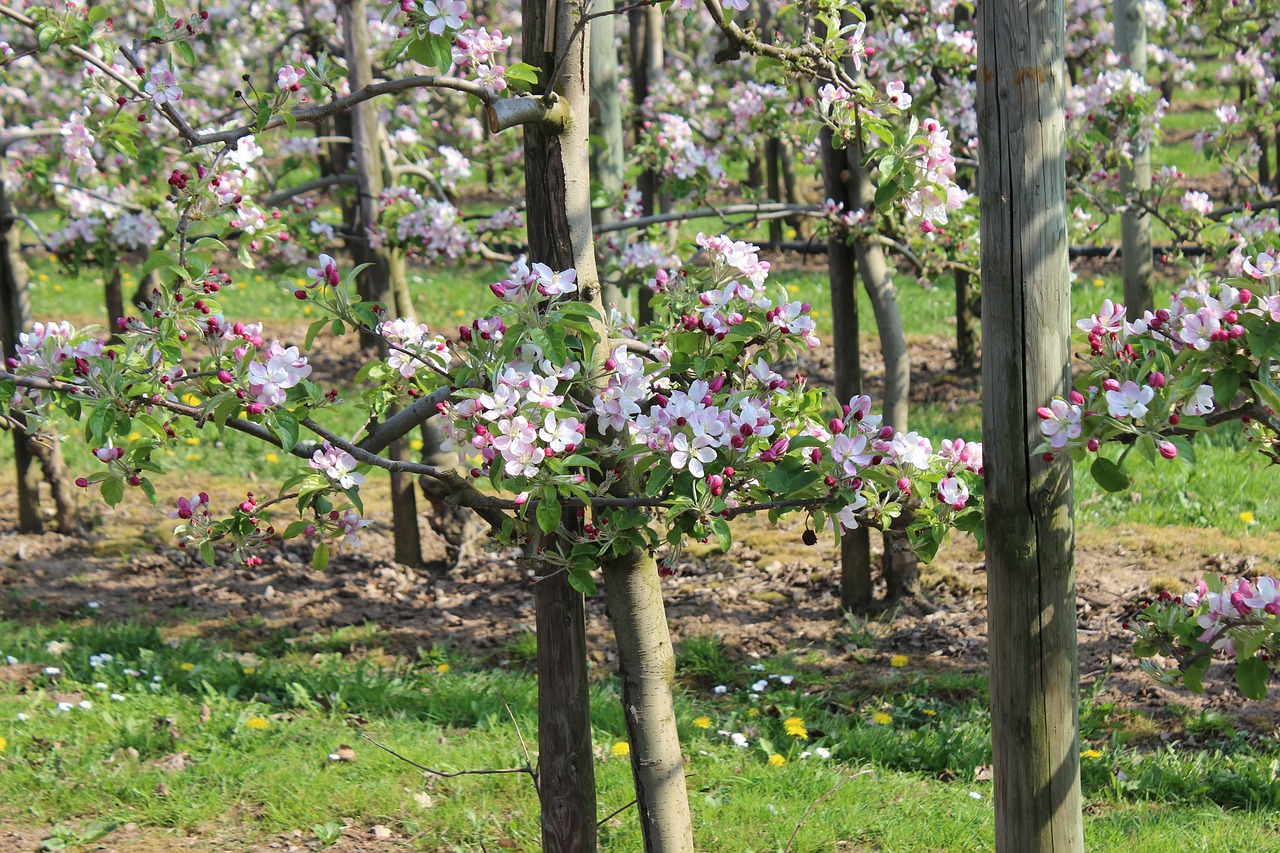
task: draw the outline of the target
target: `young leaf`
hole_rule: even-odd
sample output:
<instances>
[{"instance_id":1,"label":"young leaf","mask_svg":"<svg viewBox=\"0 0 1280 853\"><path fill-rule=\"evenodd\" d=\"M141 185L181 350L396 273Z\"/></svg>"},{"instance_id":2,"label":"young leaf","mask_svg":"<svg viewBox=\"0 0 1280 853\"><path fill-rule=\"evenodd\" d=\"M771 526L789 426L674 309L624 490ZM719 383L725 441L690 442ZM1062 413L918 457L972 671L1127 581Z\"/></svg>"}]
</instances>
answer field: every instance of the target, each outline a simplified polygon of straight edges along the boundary
<instances>
[{"instance_id":1,"label":"young leaf","mask_svg":"<svg viewBox=\"0 0 1280 853\"><path fill-rule=\"evenodd\" d=\"M1101 488L1109 492L1118 492L1128 489L1131 481L1128 475L1113 461L1104 457L1098 457L1090 468L1090 473Z\"/></svg>"},{"instance_id":2,"label":"young leaf","mask_svg":"<svg viewBox=\"0 0 1280 853\"><path fill-rule=\"evenodd\" d=\"M562 511L559 501L554 498L539 501L536 512L536 516L539 527L545 533L549 534L557 529L561 521Z\"/></svg>"},{"instance_id":3,"label":"young leaf","mask_svg":"<svg viewBox=\"0 0 1280 853\"><path fill-rule=\"evenodd\" d=\"M1252 657L1239 663L1236 670L1236 681L1241 691L1247 698L1255 700L1262 700L1266 698L1269 669L1266 663L1256 657Z\"/></svg>"},{"instance_id":4,"label":"young leaf","mask_svg":"<svg viewBox=\"0 0 1280 853\"><path fill-rule=\"evenodd\" d=\"M324 542L318 542L313 553L313 569L316 571L323 571L328 565L330 556L328 545Z\"/></svg>"}]
</instances>

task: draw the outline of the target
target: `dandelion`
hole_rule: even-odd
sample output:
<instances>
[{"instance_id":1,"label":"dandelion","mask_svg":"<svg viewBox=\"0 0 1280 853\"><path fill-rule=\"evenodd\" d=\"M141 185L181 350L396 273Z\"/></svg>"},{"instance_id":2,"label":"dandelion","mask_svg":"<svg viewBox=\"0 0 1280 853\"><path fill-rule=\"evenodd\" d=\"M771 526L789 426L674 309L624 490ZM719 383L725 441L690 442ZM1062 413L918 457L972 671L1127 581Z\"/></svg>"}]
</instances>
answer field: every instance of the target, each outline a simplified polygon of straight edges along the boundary
<instances>
[{"instance_id":1,"label":"dandelion","mask_svg":"<svg viewBox=\"0 0 1280 853\"><path fill-rule=\"evenodd\" d=\"M794 738L802 740L808 739L808 732L802 719L798 717L791 717L784 721L783 726L785 733Z\"/></svg>"},{"instance_id":2,"label":"dandelion","mask_svg":"<svg viewBox=\"0 0 1280 853\"><path fill-rule=\"evenodd\" d=\"M266 461L270 463L274 464L279 462L279 458L277 454L273 453L267 453L265 456Z\"/></svg>"},{"instance_id":3,"label":"dandelion","mask_svg":"<svg viewBox=\"0 0 1280 853\"><path fill-rule=\"evenodd\" d=\"M756 717L760 716L760 709L757 707L753 707L748 710L748 717Z\"/></svg>"},{"instance_id":4,"label":"dandelion","mask_svg":"<svg viewBox=\"0 0 1280 853\"><path fill-rule=\"evenodd\" d=\"M900 655L895 655L890 658L890 666L896 668L901 668L906 666L909 660L907 656L899 654Z\"/></svg>"},{"instance_id":5,"label":"dandelion","mask_svg":"<svg viewBox=\"0 0 1280 853\"><path fill-rule=\"evenodd\" d=\"M440 674L446 674L451 671L451 666L448 662L439 664L436 668L436 672Z\"/></svg>"},{"instance_id":6,"label":"dandelion","mask_svg":"<svg viewBox=\"0 0 1280 853\"><path fill-rule=\"evenodd\" d=\"M182 671L187 672L194 670L196 664L189 662L183 662L179 667Z\"/></svg>"},{"instance_id":7,"label":"dandelion","mask_svg":"<svg viewBox=\"0 0 1280 853\"><path fill-rule=\"evenodd\" d=\"M0 751L3 751L7 746L7 740L2 736L0 736Z\"/></svg>"},{"instance_id":8,"label":"dandelion","mask_svg":"<svg viewBox=\"0 0 1280 853\"><path fill-rule=\"evenodd\" d=\"M892 721L891 715L882 711L873 714L872 719L873 723L877 725L889 725Z\"/></svg>"},{"instance_id":9,"label":"dandelion","mask_svg":"<svg viewBox=\"0 0 1280 853\"><path fill-rule=\"evenodd\" d=\"M200 438L195 436L190 436L185 439L185 443L190 446L196 446L200 444Z\"/></svg>"},{"instance_id":10,"label":"dandelion","mask_svg":"<svg viewBox=\"0 0 1280 853\"><path fill-rule=\"evenodd\" d=\"M712 725L712 721L707 716L702 716L694 719L693 722L694 726L700 729L709 729Z\"/></svg>"},{"instance_id":11,"label":"dandelion","mask_svg":"<svg viewBox=\"0 0 1280 853\"><path fill-rule=\"evenodd\" d=\"M1091 760L1095 760L1102 757L1102 752L1096 749L1089 749L1082 751L1081 756L1083 758Z\"/></svg>"},{"instance_id":12,"label":"dandelion","mask_svg":"<svg viewBox=\"0 0 1280 853\"><path fill-rule=\"evenodd\" d=\"M772 766L779 767L784 765L787 763L787 759L783 755L776 753L769 755L768 763Z\"/></svg>"},{"instance_id":13,"label":"dandelion","mask_svg":"<svg viewBox=\"0 0 1280 853\"><path fill-rule=\"evenodd\" d=\"M255 716L245 721L245 726L250 729L257 730L266 730L269 726L269 721L265 718L261 716Z\"/></svg>"},{"instance_id":14,"label":"dandelion","mask_svg":"<svg viewBox=\"0 0 1280 853\"><path fill-rule=\"evenodd\" d=\"M611 748L611 753L616 756L628 756L630 753L630 747L628 742L620 741L613 744Z\"/></svg>"},{"instance_id":15,"label":"dandelion","mask_svg":"<svg viewBox=\"0 0 1280 853\"><path fill-rule=\"evenodd\" d=\"M937 715L936 711L932 709L922 709L922 712L924 715L932 717Z\"/></svg>"},{"instance_id":16,"label":"dandelion","mask_svg":"<svg viewBox=\"0 0 1280 853\"><path fill-rule=\"evenodd\" d=\"M248 675L252 675L256 673L256 668L251 666L247 666L242 669L243 674Z\"/></svg>"},{"instance_id":17,"label":"dandelion","mask_svg":"<svg viewBox=\"0 0 1280 853\"><path fill-rule=\"evenodd\" d=\"M1251 525L1255 523L1255 515L1250 511L1246 510L1239 513L1239 520L1246 525Z\"/></svg>"},{"instance_id":18,"label":"dandelion","mask_svg":"<svg viewBox=\"0 0 1280 853\"><path fill-rule=\"evenodd\" d=\"M410 446L411 450L418 451L422 449L424 445L421 439L412 439L410 442Z\"/></svg>"}]
</instances>

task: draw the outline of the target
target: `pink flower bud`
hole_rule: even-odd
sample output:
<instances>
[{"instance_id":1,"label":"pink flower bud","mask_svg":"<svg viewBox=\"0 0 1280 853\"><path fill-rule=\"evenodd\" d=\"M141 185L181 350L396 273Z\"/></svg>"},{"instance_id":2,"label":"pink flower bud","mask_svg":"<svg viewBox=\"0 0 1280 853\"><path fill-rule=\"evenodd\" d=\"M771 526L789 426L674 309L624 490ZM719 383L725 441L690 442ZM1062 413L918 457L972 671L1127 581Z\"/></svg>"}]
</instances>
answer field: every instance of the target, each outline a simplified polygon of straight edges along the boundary
<instances>
[{"instance_id":1,"label":"pink flower bud","mask_svg":"<svg viewBox=\"0 0 1280 853\"><path fill-rule=\"evenodd\" d=\"M83 488L87 488L89 484L88 480L84 477L78 477L75 481L76 486Z\"/></svg>"},{"instance_id":2,"label":"pink flower bud","mask_svg":"<svg viewBox=\"0 0 1280 853\"><path fill-rule=\"evenodd\" d=\"M1247 289L1241 289L1239 293L1239 297L1241 304L1247 306L1252 301L1253 295L1251 291Z\"/></svg>"},{"instance_id":3,"label":"pink flower bud","mask_svg":"<svg viewBox=\"0 0 1280 853\"><path fill-rule=\"evenodd\" d=\"M261 415L265 410L265 405L259 402L254 402L247 405L246 408L247 413L251 415Z\"/></svg>"},{"instance_id":4,"label":"pink flower bud","mask_svg":"<svg viewBox=\"0 0 1280 853\"><path fill-rule=\"evenodd\" d=\"M1170 460L1176 458L1178 454L1178 448L1171 442L1165 441L1160 443L1158 447L1160 455L1165 458Z\"/></svg>"},{"instance_id":5,"label":"pink flower bud","mask_svg":"<svg viewBox=\"0 0 1280 853\"><path fill-rule=\"evenodd\" d=\"M1068 398L1069 402L1075 405L1083 405L1085 401L1084 396L1079 391L1072 389L1069 393Z\"/></svg>"},{"instance_id":6,"label":"pink flower bud","mask_svg":"<svg viewBox=\"0 0 1280 853\"><path fill-rule=\"evenodd\" d=\"M892 438L894 431L893 427L887 425L880 428L878 436L881 440L886 440Z\"/></svg>"},{"instance_id":7,"label":"pink flower bud","mask_svg":"<svg viewBox=\"0 0 1280 853\"><path fill-rule=\"evenodd\" d=\"M903 490L909 489L910 485L910 481L908 477L903 477L898 480L896 484L898 489Z\"/></svg>"},{"instance_id":8,"label":"pink flower bud","mask_svg":"<svg viewBox=\"0 0 1280 853\"><path fill-rule=\"evenodd\" d=\"M514 499L515 506L523 506L529 500L529 494L527 491L519 493Z\"/></svg>"},{"instance_id":9,"label":"pink flower bud","mask_svg":"<svg viewBox=\"0 0 1280 853\"><path fill-rule=\"evenodd\" d=\"M834 434L843 433L845 425L842 419L838 418L833 418L829 421L828 428Z\"/></svg>"},{"instance_id":10,"label":"pink flower bud","mask_svg":"<svg viewBox=\"0 0 1280 853\"><path fill-rule=\"evenodd\" d=\"M1103 381L1103 389L1107 391L1118 391L1120 388L1120 383L1115 378L1109 378Z\"/></svg>"},{"instance_id":11,"label":"pink flower bud","mask_svg":"<svg viewBox=\"0 0 1280 853\"><path fill-rule=\"evenodd\" d=\"M1158 389L1164 387L1167 381L1165 375L1159 371L1153 371L1147 379L1147 383L1150 387Z\"/></svg>"},{"instance_id":12,"label":"pink flower bud","mask_svg":"<svg viewBox=\"0 0 1280 853\"><path fill-rule=\"evenodd\" d=\"M218 371L217 376L218 380L224 384L229 384L233 381L233 377L231 373L225 369Z\"/></svg>"},{"instance_id":13,"label":"pink flower bud","mask_svg":"<svg viewBox=\"0 0 1280 853\"><path fill-rule=\"evenodd\" d=\"M1095 452L1099 449L1100 443L1096 438L1088 440L1087 447L1090 452Z\"/></svg>"},{"instance_id":14,"label":"pink flower bud","mask_svg":"<svg viewBox=\"0 0 1280 853\"><path fill-rule=\"evenodd\" d=\"M1036 409L1036 414L1043 420L1048 420L1053 419L1054 415L1053 411L1048 407L1043 406Z\"/></svg>"}]
</instances>

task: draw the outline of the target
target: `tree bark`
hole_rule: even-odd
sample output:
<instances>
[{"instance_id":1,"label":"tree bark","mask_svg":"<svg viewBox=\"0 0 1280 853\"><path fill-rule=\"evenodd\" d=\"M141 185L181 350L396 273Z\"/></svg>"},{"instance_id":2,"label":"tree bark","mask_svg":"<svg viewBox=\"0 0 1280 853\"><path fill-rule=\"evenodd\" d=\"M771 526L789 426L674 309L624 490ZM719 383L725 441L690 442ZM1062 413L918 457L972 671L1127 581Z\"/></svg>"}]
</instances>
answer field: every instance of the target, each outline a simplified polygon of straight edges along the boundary
<instances>
[{"instance_id":1,"label":"tree bark","mask_svg":"<svg viewBox=\"0 0 1280 853\"><path fill-rule=\"evenodd\" d=\"M652 556L637 549L621 558L602 565L608 611L617 638L623 706L630 746L638 812L647 853L690 853L694 850L691 820L685 778L685 764L678 736L672 692L675 675L675 657L667 624L657 566Z\"/></svg>"},{"instance_id":2,"label":"tree bark","mask_svg":"<svg viewBox=\"0 0 1280 853\"><path fill-rule=\"evenodd\" d=\"M1124 296L1128 317L1134 321L1154 307L1154 279L1151 222L1150 214L1128 202L1122 216L1122 272ZM1145 78L1147 70L1147 29L1142 0L1114 0L1115 39L1117 52L1128 62L1130 69ZM1122 160L1120 168L1120 189L1126 199L1133 198L1152 188L1152 166L1149 144L1133 144L1131 162Z\"/></svg>"},{"instance_id":3,"label":"tree bark","mask_svg":"<svg viewBox=\"0 0 1280 853\"><path fill-rule=\"evenodd\" d=\"M968 270L955 269L953 273L955 288L956 322L957 326L956 337L956 361L959 372L967 374L973 372L978 364L978 356L976 327L973 309L973 297L970 274Z\"/></svg>"},{"instance_id":4,"label":"tree bark","mask_svg":"<svg viewBox=\"0 0 1280 853\"><path fill-rule=\"evenodd\" d=\"M119 341L116 320L126 315L123 301L121 260L117 260L112 266L111 271L105 282L105 303L107 318L107 324L106 328L111 342L115 343Z\"/></svg>"},{"instance_id":5,"label":"tree bark","mask_svg":"<svg viewBox=\"0 0 1280 853\"><path fill-rule=\"evenodd\" d=\"M862 391L858 309L856 293L856 260L843 229L831 226L828 240L828 272L833 329L834 364L836 397L843 404ZM845 533L840 537L841 587L841 607L846 610L864 611L872 601L870 537L868 527L863 526ZM845 150L834 148L832 131L825 127L821 133L823 177L826 197L848 205L851 199Z\"/></svg>"},{"instance_id":6,"label":"tree bark","mask_svg":"<svg viewBox=\"0 0 1280 853\"><path fill-rule=\"evenodd\" d=\"M617 47L615 16L607 13L615 10L614 0L600 0L593 8L603 16L592 20L592 37L590 49L590 85L592 133L600 142L592 149L592 171L604 204L593 207L593 221L598 224L612 221L612 206L621 199L625 183L624 134L619 87L619 59ZM622 316L629 316L632 312L628 295L616 282L605 285L604 301L606 309L614 305Z\"/></svg>"},{"instance_id":7,"label":"tree bark","mask_svg":"<svg viewBox=\"0 0 1280 853\"><path fill-rule=\"evenodd\" d=\"M55 505L55 519L59 532L65 535L77 535L83 528L76 503L72 482L66 469L61 451L61 444L56 436L37 436L28 436L27 446L30 453L40 460L42 471Z\"/></svg>"},{"instance_id":8,"label":"tree bark","mask_svg":"<svg viewBox=\"0 0 1280 853\"><path fill-rule=\"evenodd\" d=\"M993 737L996 849L1005 853L1066 853L1083 850L1078 748L1078 701L1071 463L1066 453L1047 462L1029 452L1039 439L1035 409L1068 390L1071 322L1065 175L1064 9L1062 0L996 0L978 7L978 73L979 181L983 294L983 402L991 708Z\"/></svg>"},{"instance_id":9,"label":"tree bark","mask_svg":"<svg viewBox=\"0 0 1280 853\"><path fill-rule=\"evenodd\" d=\"M657 5L631 10L629 14L633 101L636 106L634 133L638 141L642 137L645 118L641 108L649 95L651 87L662 75L665 61L664 48L663 9ZM663 209L659 186L659 175L652 169L644 169L636 182L641 195L641 211L643 216L648 216ZM637 292L637 321L643 325L652 321L653 315L648 293L640 288Z\"/></svg>"},{"instance_id":10,"label":"tree bark","mask_svg":"<svg viewBox=\"0 0 1280 853\"><path fill-rule=\"evenodd\" d=\"M28 270L21 254L21 245L16 217L5 189L8 169L4 151L0 149L0 340L3 344L3 354L6 359L15 357L18 334L32 322L28 290ZM43 527L39 504L39 472L28 449L29 437L24 429L12 431L18 510L17 515L18 531L24 533L39 533ZM15 413L14 418L25 427L25 418Z\"/></svg>"}]
</instances>

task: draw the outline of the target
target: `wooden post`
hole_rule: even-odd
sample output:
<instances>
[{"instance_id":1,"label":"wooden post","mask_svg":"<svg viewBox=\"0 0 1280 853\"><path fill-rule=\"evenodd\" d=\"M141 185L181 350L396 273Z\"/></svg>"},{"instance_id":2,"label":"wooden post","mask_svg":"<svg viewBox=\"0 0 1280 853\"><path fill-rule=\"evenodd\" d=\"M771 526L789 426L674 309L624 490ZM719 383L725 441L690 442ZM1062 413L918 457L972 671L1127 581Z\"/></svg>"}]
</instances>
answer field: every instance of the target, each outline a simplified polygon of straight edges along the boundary
<instances>
[{"instance_id":1,"label":"wooden post","mask_svg":"<svg viewBox=\"0 0 1280 853\"><path fill-rule=\"evenodd\" d=\"M1069 853L1083 850L1078 744L1078 702L1071 462L1065 453L1049 462L1029 453L1039 438L1035 409L1068 390L1071 323L1065 173L1064 9L1062 0L994 0L978 7L978 75L979 179L983 297L983 403L991 706L997 851L1004 853Z\"/></svg>"},{"instance_id":2,"label":"wooden post","mask_svg":"<svg viewBox=\"0 0 1280 853\"><path fill-rule=\"evenodd\" d=\"M956 359L958 371L963 374L973 373L978 363L978 359L976 327L973 309L973 296L969 270L955 269L953 273L955 287L956 321L957 325L956 340Z\"/></svg>"},{"instance_id":3,"label":"wooden post","mask_svg":"<svg viewBox=\"0 0 1280 853\"><path fill-rule=\"evenodd\" d=\"M829 231L828 248L828 272L833 329L835 388L837 399L843 404L862 390L858 310L856 294L856 259L843 230L832 226ZM866 525L842 535L840 542L841 588L841 607L846 610L864 611L872 601L870 537ZM821 134L823 178L827 198L849 205L850 194L844 149L834 148L832 130L823 127Z\"/></svg>"},{"instance_id":4,"label":"wooden post","mask_svg":"<svg viewBox=\"0 0 1280 853\"><path fill-rule=\"evenodd\" d=\"M600 300L591 225L588 124L590 23L571 44L575 20L570 0L523 0L523 60L549 74L563 55L564 72L555 89L570 117L563 131L530 124L524 126L527 227L530 261L546 263L554 270L576 268L581 297L599 307ZM538 704L539 778L543 853L589 853L597 848L595 782L588 692L584 606L583 595L570 587L565 573L548 566L544 578L535 585L536 622L539 668Z\"/></svg>"},{"instance_id":5,"label":"wooden post","mask_svg":"<svg viewBox=\"0 0 1280 853\"><path fill-rule=\"evenodd\" d=\"M1125 303L1129 319L1141 318L1143 312L1154 309L1154 288L1151 216L1129 202L1122 214L1122 272ZM1116 50L1127 62L1131 70L1145 78L1147 70L1147 30L1142 0L1114 0L1114 21ZM1120 168L1120 186L1122 194L1129 200L1152 188L1151 152L1148 144L1135 142L1131 148L1132 162L1122 160Z\"/></svg>"}]
</instances>

